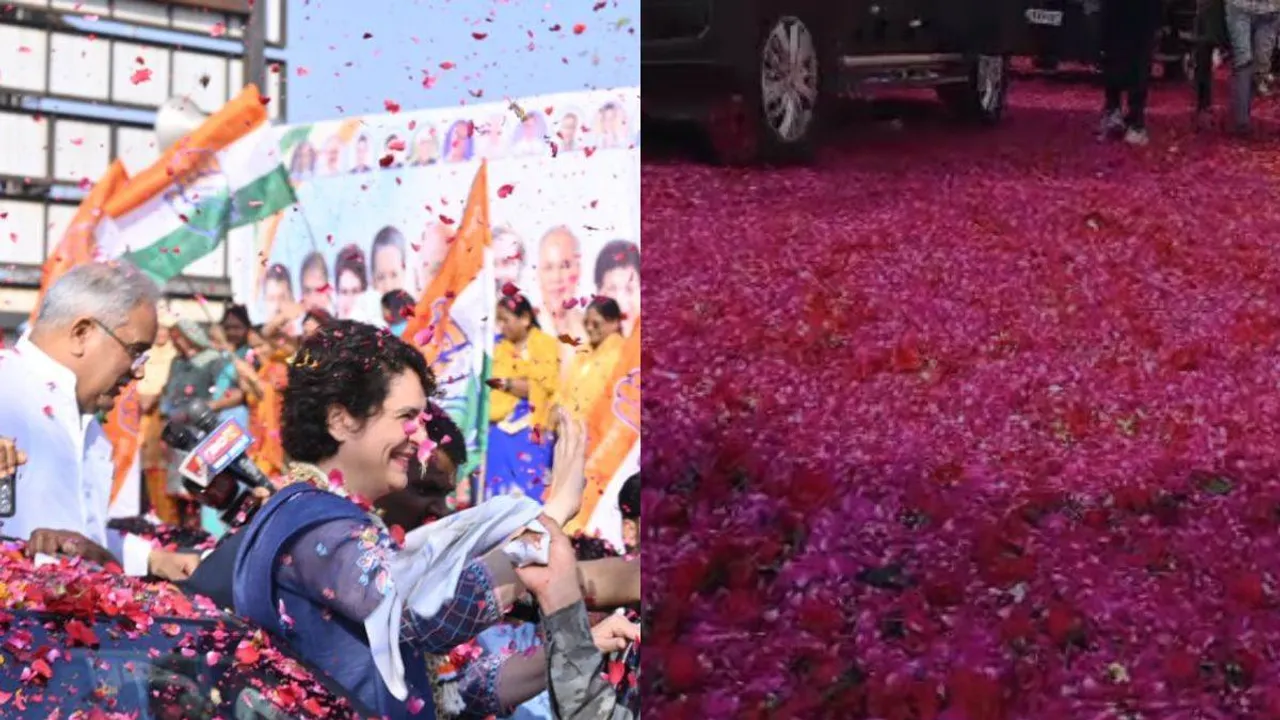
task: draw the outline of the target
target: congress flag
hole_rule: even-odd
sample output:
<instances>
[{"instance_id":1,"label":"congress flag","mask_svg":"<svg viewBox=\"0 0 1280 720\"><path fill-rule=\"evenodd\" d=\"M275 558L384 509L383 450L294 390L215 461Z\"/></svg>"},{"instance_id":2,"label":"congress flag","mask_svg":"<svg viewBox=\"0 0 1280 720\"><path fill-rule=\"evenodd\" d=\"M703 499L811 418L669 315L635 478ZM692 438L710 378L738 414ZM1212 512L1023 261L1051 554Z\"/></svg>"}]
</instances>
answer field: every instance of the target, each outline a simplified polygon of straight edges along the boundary
<instances>
[{"instance_id":1,"label":"congress flag","mask_svg":"<svg viewBox=\"0 0 1280 720\"><path fill-rule=\"evenodd\" d=\"M423 352L435 376L441 395L435 400L463 430L468 452L468 466L459 469L459 477L465 477L483 466L488 436L488 386L495 333L493 318L496 301L488 195L488 166L482 162L473 181L456 235L448 250L439 272L424 292L407 322L402 337Z\"/></svg>"}]
</instances>

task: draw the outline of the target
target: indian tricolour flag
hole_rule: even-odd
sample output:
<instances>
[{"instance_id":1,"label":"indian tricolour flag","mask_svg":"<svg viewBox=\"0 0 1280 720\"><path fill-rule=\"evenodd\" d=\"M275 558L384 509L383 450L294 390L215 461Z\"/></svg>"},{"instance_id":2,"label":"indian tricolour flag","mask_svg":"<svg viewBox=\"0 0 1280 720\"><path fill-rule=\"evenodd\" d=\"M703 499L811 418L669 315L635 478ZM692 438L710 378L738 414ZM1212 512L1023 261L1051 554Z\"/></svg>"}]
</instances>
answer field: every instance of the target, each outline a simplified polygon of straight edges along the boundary
<instances>
[{"instance_id":1,"label":"indian tricolour flag","mask_svg":"<svg viewBox=\"0 0 1280 720\"><path fill-rule=\"evenodd\" d=\"M582 531L603 538L619 548L623 547L622 520L617 501L619 492L626 479L639 471L641 434L641 326L638 317L633 332L628 338L604 392L587 417L587 438L586 487L578 515L566 525L565 531L571 534Z\"/></svg>"},{"instance_id":2,"label":"indian tricolour flag","mask_svg":"<svg viewBox=\"0 0 1280 720\"><path fill-rule=\"evenodd\" d=\"M458 230L439 272L417 303L413 316L408 319L402 337L423 352L435 376L439 391L436 401L459 426L465 436L468 454L467 466L458 470L463 478L483 467L488 435L488 388L495 331L493 321L496 300L488 194L487 163L482 162L473 182ZM476 494L484 485L482 471L476 485Z\"/></svg>"},{"instance_id":3,"label":"indian tricolour flag","mask_svg":"<svg viewBox=\"0 0 1280 720\"><path fill-rule=\"evenodd\" d=\"M124 257L161 284L179 275L186 266L215 250L231 229L259 222L296 201L286 168L281 163L278 132L269 126L266 108L257 88L252 84L190 134L167 149L158 161L136 176L106 202L96 238L103 256Z\"/></svg>"}]
</instances>

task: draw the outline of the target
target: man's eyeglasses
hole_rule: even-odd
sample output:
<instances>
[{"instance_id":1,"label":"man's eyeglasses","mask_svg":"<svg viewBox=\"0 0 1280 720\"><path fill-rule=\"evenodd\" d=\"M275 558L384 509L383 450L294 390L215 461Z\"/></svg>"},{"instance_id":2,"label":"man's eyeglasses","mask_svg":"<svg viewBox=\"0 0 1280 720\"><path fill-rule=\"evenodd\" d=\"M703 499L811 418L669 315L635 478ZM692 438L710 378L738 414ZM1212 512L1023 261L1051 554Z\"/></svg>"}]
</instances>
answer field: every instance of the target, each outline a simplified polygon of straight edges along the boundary
<instances>
[{"instance_id":1,"label":"man's eyeglasses","mask_svg":"<svg viewBox=\"0 0 1280 720\"><path fill-rule=\"evenodd\" d=\"M147 362L149 354L146 349L139 349L123 341L113 330L100 320L93 318L93 322L105 333L121 346L122 348L131 359L130 373L135 375Z\"/></svg>"}]
</instances>

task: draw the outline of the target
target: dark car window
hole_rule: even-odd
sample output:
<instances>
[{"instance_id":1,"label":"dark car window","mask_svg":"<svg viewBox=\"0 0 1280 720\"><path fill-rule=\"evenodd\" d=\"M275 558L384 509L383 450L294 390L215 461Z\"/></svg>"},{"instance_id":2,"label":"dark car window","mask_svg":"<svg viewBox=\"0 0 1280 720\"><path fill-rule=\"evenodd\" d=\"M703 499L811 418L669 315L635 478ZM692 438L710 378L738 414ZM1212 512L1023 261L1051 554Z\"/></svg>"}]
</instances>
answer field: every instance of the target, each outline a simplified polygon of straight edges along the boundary
<instances>
[{"instance_id":1,"label":"dark car window","mask_svg":"<svg viewBox=\"0 0 1280 720\"><path fill-rule=\"evenodd\" d=\"M11 616L8 623L0 613L0 718L82 717L92 719L135 718L139 720L304 720L364 717L296 662L281 657L279 651L251 646L254 630L236 622L157 619L145 633L133 628L129 621L102 617L92 625L38 612ZM246 639L247 643L237 659L237 650Z\"/></svg>"}]
</instances>

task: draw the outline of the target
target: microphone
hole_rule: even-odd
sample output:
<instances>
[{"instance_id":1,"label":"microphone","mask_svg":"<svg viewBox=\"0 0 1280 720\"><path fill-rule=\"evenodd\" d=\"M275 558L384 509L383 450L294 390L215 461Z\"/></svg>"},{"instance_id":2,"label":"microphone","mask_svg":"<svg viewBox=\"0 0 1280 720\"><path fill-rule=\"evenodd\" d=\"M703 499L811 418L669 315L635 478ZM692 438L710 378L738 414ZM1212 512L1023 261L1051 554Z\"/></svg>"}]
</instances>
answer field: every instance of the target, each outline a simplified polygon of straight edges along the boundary
<instances>
[{"instance_id":1,"label":"microphone","mask_svg":"<svg viewBox=\"0 0 1280 720\"><path fill-rule=\"evenodd\" d=\"M231 526L241 525L256 509L258 501L245 486L257 486L257 478L261 478L264 487L270 488L269 480L243 455L254 439L234 419L228 419L207 433L200 429L171 423L162 430L162 437L176 449L189 450L178 467L183 484L202 504L221 512L221 520ZM238 464L241 459L253 466L253 475L245 473Z\"/></svg>"},{"instance_id":2,"label":"microphone","mask_svg":"<svg viewBox=\"0 0 1280 720\"><path fill-rule=\"evenodd\" d=\"M199 433L201 438L213 435L229 423L233 424L247 441L243 446L246 450L254 439L232 419L219 424L218 415L206 405L202 403L191 407L189 418L193 429ZM225 470L233 474L240 480L253 487L272 488L269 480L257 465L248 457L243 454L243 449L226 465Z\"/></svg>"},{"instance_id":3,"label":"microphone","mask_svg":"<svg viewBox=\"0 0 1280 720\"><path fill-rule=\"evenodd\" d=\"M176 420L171 420L162 428L161 437L164 443L174 450L185 451L191 451L205 435L203 431L196 430Z\"/></svg>"}]
</instances>

